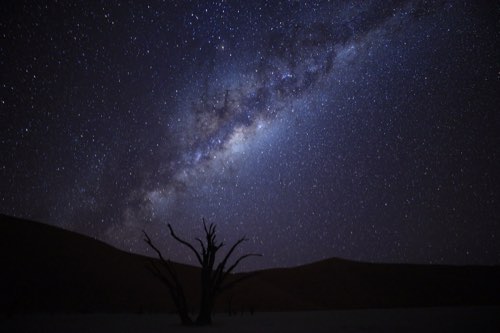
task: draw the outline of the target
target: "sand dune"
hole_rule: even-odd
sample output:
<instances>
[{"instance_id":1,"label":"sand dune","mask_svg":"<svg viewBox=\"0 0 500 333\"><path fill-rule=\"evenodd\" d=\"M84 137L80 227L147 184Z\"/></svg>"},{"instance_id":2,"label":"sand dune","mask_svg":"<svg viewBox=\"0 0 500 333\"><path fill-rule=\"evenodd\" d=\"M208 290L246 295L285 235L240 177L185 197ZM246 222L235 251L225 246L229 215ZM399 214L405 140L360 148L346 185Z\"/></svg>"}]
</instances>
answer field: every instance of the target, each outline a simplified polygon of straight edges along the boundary
<instances>
[{"instance_id":1,"label":"sand dune","mask_svg":"<svg viewBox=\"0 0 500 333\"><path fill-rule=\"evenodd\" d=\"M0 278L0 311L6 314L29 313L142 313L173 311L167 290L147 269L152 258L126 253L88 237L39 223L5 216L0 216L0 260L2 271ZM461 267L453 266L375 264L348 261L339 259L331 259L299 267L259 271L256 276L220 297L216 311L224 312L229 309L248 312L252 308L258 312L267 311L287 311L432 306L500 305L500 267L468 266ZM184 282L191 304L195 307L198 287L197 278L198 268L185 265L175 264Z\"/></svg>"}]
</instances>

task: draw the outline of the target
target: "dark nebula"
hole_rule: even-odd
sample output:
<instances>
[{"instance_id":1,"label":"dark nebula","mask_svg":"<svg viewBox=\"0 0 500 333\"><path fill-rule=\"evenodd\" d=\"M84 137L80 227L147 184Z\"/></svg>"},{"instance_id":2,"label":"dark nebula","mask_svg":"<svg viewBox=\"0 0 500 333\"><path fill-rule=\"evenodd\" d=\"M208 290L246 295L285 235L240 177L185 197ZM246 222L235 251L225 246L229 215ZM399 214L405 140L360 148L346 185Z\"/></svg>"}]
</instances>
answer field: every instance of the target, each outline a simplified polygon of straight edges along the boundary
<instances>
[{"instance_id":1,"label":"dark nebula","mask_svg":"<svg viewBox=\"0 0 500 333\"><path fill-rule=\"evenodd\" d=\"M0 213L34 219L95 237L123 249L148 254L140 232L146 228L173 260L195 263L168 238L166 224L170 223L188 240L202 232L201 217L217 224L220 236L231 241L244 234L249 238L243 250L264 253L264 258L248 264L248 268L298 265L333 256L364 261L459 264L500 264L499 148L500 124L497 110L500 103L498 25L498 6L490 1L167 1L161 2L15 1L2 3L1 18Z\"/></svg>"}]
</instances>

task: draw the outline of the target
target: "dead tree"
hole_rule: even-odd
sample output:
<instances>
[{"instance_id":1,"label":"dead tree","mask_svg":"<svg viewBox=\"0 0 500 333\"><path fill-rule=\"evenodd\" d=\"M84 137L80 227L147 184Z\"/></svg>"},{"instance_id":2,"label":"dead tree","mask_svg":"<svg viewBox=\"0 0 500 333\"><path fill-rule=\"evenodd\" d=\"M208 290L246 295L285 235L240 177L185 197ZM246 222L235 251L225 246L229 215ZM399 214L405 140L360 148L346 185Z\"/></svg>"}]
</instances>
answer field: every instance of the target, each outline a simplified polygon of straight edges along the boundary
<instances>
[{"instance_id":1,"label":"dead tree","mask_svg":"<svg viewBox=\"0 0 500 333\"><path fill-rule=\"evenodd\" d=\"M169 290L183 325L210 325L212 321L211 318L216 298L220 293L231 288L238 283L252 276L252 274L247 274L229 281L228 278L241 261L252 256L262 256L258 254L251 253L242 255L238 258L228 267L228 262L237 247L247 239L244 236L234 243L220 262L216 265L216 257L217 253L225 244L216 240L216 226L212 223L207 227L205 220L203 218L203 224L205 235L205 241L199 238L194 238L199 244L201 250L198 250L190 243L177 236L169 223L168 226L171 236L178 242L182 244L192 251L201 267L200 276L200 296L199 313L194 323L189 315L187 302L182 284L170 260L164 258L160 251L152 242L150 238L144 230L145 241L158 255L165 269L165 273L160 270L158 266L153 264L152 269L153 273L162 280Z\"/></svg>"}]
</instances>

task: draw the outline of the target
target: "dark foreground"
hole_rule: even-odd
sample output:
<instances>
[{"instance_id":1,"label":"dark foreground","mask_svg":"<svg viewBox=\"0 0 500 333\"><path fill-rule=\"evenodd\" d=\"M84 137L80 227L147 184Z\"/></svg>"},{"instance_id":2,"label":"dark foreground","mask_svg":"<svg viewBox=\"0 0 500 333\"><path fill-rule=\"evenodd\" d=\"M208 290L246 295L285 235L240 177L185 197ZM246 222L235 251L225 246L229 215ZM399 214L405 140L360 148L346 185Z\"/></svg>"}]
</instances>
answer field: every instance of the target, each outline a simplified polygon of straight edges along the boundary
<instances>
[{"instance_id":1,"label":"dark foreground","mask_svg":"<svg viewBox=\"0 0 500 333\"><path fill-rule=\"evenodd\" d=\"M0 332L49 332L53 333L64 332L118 332L122 333L131 332L151 333L156 332L190 332L194 331L215 332L352 332L500 332L500 307L461 307L459 308L433 308L358 310L315 311L303 312L256 313L252 316L248 314L229 317L224 314L219 314L214 317L214 326L206 328L184 328L179 325L177 317L172 315L150 314L96 314L74 315L24 315L8 317L3 317L0 326Z\"/></svg>"}]
</instances>

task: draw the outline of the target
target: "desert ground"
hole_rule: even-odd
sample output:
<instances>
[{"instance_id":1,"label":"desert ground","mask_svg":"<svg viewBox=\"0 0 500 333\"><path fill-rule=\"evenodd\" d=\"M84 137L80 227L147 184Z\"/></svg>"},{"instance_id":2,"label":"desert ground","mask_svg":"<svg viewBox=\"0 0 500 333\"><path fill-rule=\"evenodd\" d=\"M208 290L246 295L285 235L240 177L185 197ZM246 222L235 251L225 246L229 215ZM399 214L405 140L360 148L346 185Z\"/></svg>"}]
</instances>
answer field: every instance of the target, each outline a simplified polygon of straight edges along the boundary
<instances>
[{"instance_id":1,"label":"desert ground","mask_svg":"<svg viewBox=\"0 0 500 333\"><path fill-rule=\"evenodd\" d=\"M83 314L53 315L49 314L27 315L22 315L3 318L0 325L0 332L28 332L46 333L72 332L76 333L93 332L118 332L122 333L133 332L155 333L164 332L236 332L240 333L251 332L326 332L480 332L498 332L500 328L500 307L461 307L457 308L442 307L432 308L357 310L315 311L301 312L270 312L229 316L225 314L215 314L214 323L212 327L180 327L177 316L164 314Z\"/></svg>"}]
</instances>

